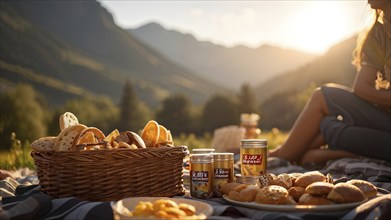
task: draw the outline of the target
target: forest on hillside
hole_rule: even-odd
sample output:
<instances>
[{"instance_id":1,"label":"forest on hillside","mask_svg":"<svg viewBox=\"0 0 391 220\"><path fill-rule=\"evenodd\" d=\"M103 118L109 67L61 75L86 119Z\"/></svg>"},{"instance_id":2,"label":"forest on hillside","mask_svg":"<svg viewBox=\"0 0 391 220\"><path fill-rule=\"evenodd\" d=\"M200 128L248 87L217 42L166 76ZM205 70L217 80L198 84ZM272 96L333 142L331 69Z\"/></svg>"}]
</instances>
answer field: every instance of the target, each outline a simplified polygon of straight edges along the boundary
<instances>
[{"instance_id":1,"label":"forest on hillside","mask_svg":"<svg viewBox=\"0 0 391 220\"><path fill-rule=\"evenodd\" d=\"M192 134L199 136L207 134L211 135L215 129L227 125L239 125L240 113L257 113L261 115L260 128L264 130L269 130L273 128L273 123L267 124L263 123L263 106L257 103L257 99L252 87L248 84L243 84L237 94L216 94L212 96L202 105L194 106L186 95L180 94L175 94L163 100L159 108L153 109L149 107L138 98L134 91L132 82L128 79L122 89L122 95L119 103L115 103L107 97L75 99L67 102L62 106L54 108L49 107L43 95L36 91L30 84L19 84L5 92L0 92L0 104L2 102L0 128L0 149L4 150L9 148L12 134L16 134L17 139L24 143L30 143L41 136L55 136L59 134L58 118L61 114L67 111L73 112L78 118L80 123L90 126L100 128L106 135L115 129L122 131L132 131L139 132L148 120L154 119L169 129L174 136L182 134ZM313 86L304 92L285 94L272 101L281 111L270 111L277 115L280 113L285 115L286 125L278 128L284 130L290 127L312 90ZM286 109L291 109L288 116L282 112Z\"/></svg>"}]
</instances>

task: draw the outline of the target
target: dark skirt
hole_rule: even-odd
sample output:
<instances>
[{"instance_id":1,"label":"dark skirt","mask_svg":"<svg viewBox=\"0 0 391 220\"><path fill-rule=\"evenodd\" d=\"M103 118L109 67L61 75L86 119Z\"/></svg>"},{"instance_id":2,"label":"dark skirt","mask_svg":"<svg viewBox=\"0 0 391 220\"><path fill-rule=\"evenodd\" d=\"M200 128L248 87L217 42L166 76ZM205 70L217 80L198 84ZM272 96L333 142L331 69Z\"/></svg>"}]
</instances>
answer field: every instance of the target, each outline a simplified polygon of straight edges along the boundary
<instances>
[{"instance_id":1,"label":"dark skirt","mask_svg":"<svg viewBox=\"0 0 391 220\"><path fill-rule=\"evenodd\" d=\"M330 115L324 118L320 125L320 129L325 141L328 145L328 149L339 150L345 150L361 156L370 157L384 160L391 161L391 114L360 98L353 94L351 89L343 86L332 84L322 86L321 90L329 110Z\"/></svg>"}]
</instances>

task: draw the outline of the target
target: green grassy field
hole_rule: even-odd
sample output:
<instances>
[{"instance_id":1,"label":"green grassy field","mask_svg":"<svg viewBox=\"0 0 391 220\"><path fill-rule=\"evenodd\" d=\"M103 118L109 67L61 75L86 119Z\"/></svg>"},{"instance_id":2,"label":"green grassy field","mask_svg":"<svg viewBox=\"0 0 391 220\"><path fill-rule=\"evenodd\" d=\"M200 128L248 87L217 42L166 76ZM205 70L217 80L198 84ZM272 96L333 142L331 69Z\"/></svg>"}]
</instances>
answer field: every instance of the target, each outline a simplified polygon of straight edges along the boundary
<instances>
[{"instance_id":1,"label":"green grassy field","mask_svg":"<svg viewBox=\"0 0 391 220\"><path fill-rule=\"evenodd\" d=\"M10 151L0 151L0 169L7 170L13 170L26 167L31 169L35 169L34 161L30 155L31 149L28 142L22 144L20 141L15 138L11 138L12 142ZM202 137L197 137L193 134L188 135L183 134L173 139L176 146L183 145L187 145L190 151L195 148L211 148L212 136L210 135L205 135ZM263 132L259 137L268 140L268 148L272 149L281 144L286 139L287 133L283 133L277 130L275 130L268 132Z\"/></svg>"}]
</instances>

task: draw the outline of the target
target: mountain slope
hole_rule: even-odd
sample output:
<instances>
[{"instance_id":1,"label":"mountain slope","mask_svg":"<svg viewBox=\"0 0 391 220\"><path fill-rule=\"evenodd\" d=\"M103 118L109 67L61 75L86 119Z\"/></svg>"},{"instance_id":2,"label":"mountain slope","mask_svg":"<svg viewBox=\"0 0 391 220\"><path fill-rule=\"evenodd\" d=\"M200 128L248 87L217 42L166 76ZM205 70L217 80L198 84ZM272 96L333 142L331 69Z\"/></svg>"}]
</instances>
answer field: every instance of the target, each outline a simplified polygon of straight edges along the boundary
<instances>
[{"instance_id":1,"label":"mountain slope","mask_svg":"<svg viewBox=\"0 0 391 220\"><path fill-rule=\"evenodd\" d=\"M223 88L180 67L145 46L127 32L115 25L111 15L97 1L13 1L11 2L1 2L1 48L2 52L0 57L3 63L28 69L37 74L54 79L65 84L69 83L93 94L108 95L117 102L125 79L129 78L134 82L136 91L142 100L155 107L164 98L173 93L183 93L189 96L193 102L198 103L203 102L211 94ZM26 75L22 76L2 67L0 76L15 83L19 80L31 82L31 79L27 80ZM38 88L40 83L35 82Z\"/></svg>"},{"instance_id":2,"label":"mountain slope","mask_svg":"<svg viewBox=\"0 0 391 220\"><path fill-rule=\"evenodd\" d=\"M169 58L183 66L204 77L208 77L215 82L235 88L239 88L242 83L246 82L256 85L276 75L303 65L314 59L315 55L265 45L256 49L240 46L232 48L228 48L208 42L201 42L197 40L190 34L183 34L177 31L164 29L161 25L155 23L149 23L138 28L127 30L139 39Z\"/></svg>"},{"instance_id":3,"label":"mountain slope","mask_svg":"<svg viewBox=\"0 0 391 220\"><path fill-rule=\"evenodd\" d=\"M262 102L276 94L288 91L300 91L308 87L312 83L318 86L327 83L336 83L348 86L351 86L356 73L355 67L351 64L352 60L352 54L356 44L356 37L352 37L330 48L328 52L307 65L273 78L264 83L259 85L255 88L256 94L258 94L259 101Z\"/></svg>"}]
</instances>

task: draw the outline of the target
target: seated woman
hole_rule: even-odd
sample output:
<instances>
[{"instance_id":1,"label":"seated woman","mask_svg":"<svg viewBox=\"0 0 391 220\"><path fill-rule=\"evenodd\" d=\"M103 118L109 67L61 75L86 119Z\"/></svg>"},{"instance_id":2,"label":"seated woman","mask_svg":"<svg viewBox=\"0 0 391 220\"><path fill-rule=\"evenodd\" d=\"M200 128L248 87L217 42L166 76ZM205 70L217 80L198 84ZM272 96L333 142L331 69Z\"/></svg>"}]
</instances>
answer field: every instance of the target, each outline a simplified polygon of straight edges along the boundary
<instances>
[{"instance_id":1,"label":"seated woman","mask_svg":"<svg viewBox=\"0 0 391 220\"><path fill-rule=\"evenodd\" d=\"M347 157L357 157L361 156L391 161L391 92L390 88L391 74L391 1L381 1L369 0L368 2L375 13L375 19L371 28L360 36L361 41L357 45L354 63L358 70L352 89L334 84L329 84L315 90L296 121L285 143L274 151L270 152L269 156L279 157L303 165L310 163L322 164L329 160Z\"/></svg>"}]
</instances>

